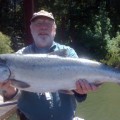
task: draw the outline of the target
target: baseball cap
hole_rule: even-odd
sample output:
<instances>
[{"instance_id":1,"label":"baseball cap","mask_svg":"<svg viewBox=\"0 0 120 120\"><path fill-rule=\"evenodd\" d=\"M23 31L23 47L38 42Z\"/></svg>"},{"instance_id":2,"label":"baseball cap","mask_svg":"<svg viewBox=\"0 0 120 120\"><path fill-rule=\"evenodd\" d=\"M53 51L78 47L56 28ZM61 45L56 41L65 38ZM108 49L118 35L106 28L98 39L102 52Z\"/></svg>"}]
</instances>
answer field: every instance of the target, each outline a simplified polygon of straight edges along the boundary
<instances>
[{"instance_id":1,"label":"baseball cap","mask_svg":"<svg viewBox=\"0 0 120 120\"><path fill-rule=\"evenodd\" d=\"M53 14L50 12L44 11L46 10L42 10L38 12L36 12L34 13L30 21L32 22L34 20L39 17L44 16L49 18L53 20L55 20Z\"/></svg>"}]
</instances>

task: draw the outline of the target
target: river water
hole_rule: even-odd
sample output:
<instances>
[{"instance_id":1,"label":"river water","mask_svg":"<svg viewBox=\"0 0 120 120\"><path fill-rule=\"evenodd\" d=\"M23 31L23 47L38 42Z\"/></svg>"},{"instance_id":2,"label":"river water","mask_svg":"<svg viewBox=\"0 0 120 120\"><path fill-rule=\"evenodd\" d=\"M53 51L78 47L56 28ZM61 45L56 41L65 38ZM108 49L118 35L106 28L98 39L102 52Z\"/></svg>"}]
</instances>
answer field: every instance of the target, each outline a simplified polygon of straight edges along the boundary
<instances>
[{"instance_id":1,"label":"river water","mask_svg":"<svg viewBox=\"0 0 120 120\"><path fill-rule=\"evenodd\" d=\"M108 83L110 84L105 84L100 87L97 91L89 93L87 99L83 103L79 104L78 105L77 115L80 117L85 119L86 120L120 120L120 86L118 84Z\"/></svg>"}]
</instances>

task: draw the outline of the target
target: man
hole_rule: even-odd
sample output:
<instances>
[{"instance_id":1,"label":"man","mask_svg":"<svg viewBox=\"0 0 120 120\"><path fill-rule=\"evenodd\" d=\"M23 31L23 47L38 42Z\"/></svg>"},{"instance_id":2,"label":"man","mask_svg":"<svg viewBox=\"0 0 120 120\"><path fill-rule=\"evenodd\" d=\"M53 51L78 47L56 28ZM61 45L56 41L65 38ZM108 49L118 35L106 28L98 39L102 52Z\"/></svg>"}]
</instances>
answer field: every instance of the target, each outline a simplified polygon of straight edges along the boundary
<instances>
[{"instance_id":1,"label":"man","mask_svg":"<svg viewBox=\"0 0 120 120\"><path fill-rule=\"evenodd\" d=\"M80 102L86 99L86 95L89 91L93 91L97 89L97 87L92 84L87 84L89 83L85 80L78 80L76 83L76 90L70 91L64 91L52 93L47 92L45 93L34 93L23 91L21 91L21 94L18 100L18 109L21 119L22 120L73 120L76 107L76 103L75 99ZM55 20L52 14L46 11L42 10L40 12L34 13L31 19L31 24L30 26L32 37L33 35L34 43L18 51L17 53L21 54L25 54L46 53L53 52L62 49L66 49L68 54L66 55L69 57L78 57L76 53L73 49L68 46L57 44L59 43L54 42L54 40L56 33L56 25ZM18 93L17 89L10 86L10 81L6 81L8 82L0 83L0 88L5 89L6 91L3 95L6 100L14 98Z\"/></svg>"}]
</instances>

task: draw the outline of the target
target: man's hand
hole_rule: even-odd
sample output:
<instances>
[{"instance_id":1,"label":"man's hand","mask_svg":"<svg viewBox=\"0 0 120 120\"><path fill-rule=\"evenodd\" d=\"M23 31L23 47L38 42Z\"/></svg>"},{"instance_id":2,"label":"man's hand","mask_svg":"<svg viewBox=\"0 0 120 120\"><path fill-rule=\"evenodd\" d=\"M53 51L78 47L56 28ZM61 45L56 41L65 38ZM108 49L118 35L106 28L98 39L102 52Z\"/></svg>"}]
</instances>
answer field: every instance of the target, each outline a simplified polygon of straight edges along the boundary
<instances>
[{"instance_id":1,"label":"man's hand","mask_svg":"<svg viewBox=\"0 0 120 120\"><path fill-rule=\"evenodd\" d=\"M78 80L76 83L76 90L73 90L79 94L86 94L91 91L94 91L98 89L98 86L97 86L93 84L88 83L86 80Z\"/></svg>"},{"instance_id":2,"label":"man's hand","mask_svg":"<svg viewBox=\"0 0 120 120\"><path fill-rule=\"evenodd\" d=\"M4 91L3 92L3 97L7 99L9 99L16 94L17 91L16 88L12 87L10 84L10 80L6 81L1 83L0 81L0 90Z\"/></svg>"}]
</instances>

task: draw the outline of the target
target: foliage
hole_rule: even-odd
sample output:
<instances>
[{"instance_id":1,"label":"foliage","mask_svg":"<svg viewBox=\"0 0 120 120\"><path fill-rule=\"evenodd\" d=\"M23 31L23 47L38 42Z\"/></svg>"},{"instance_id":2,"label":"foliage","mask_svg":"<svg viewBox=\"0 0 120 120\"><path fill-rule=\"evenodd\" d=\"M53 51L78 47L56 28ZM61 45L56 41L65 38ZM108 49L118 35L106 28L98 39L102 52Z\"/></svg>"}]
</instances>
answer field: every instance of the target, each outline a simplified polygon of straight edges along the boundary
<instances>
[{"instance_id":1,"label":"foliage","mask_svg":"<svg viewBox=\"0 0 120 120\"><path fill-rule=\"evenodd\" d=\"M0 32L0 54L6 53L10 53L13 52L12 47L11 49L11 44L10 37L9 37L6 35Z\"/></svg>"},{"instance_id":2,"label":"foliage","mask_svg":"<svg viewBox=\"0 0 120 120\"><path fill-rule=\"evenodd\" d=\"M87 53L91 54L89 56L91 57L100 60L98 59L103 59L107 52L106 49L106 43L107 45L106 41L109 40L110 40L111 36L112 25L111 24L110 18L108 17L108 13L105 8L106 4L105 2L102 2L100 5L98 10L97 13L92 13L90 17L91 18L91 22L90 20L89 24L83 24L78 26L77 30L79 34L77 36L77 49L80 49L79 52L80 50L82 54L85 54L80 48L84 47L84 48L87 52ZM88 54L87 55L88 57Z\"/></svg>"},{"instance_id":3,"label":"foliage","mask_svg":"<svg viewBox=\"0 0 120 120\"><path fill-rule=\"evenodd\" d=\"M24 36L23 31L23 27L24 29L23 24L25 23L20 21L23 21L23 4L24 3L20 2L18 4L16 0L0 0L0 31L2 31L2 33L6 34L11 37L11 41L12 41L11 43L12 47L14 50L18 49L21 44L23 44L23 40L22 40ZM22 39L19 38L23 37L22 38Z\"/></svg>"},{"instance_id":4,"label":"foliage","mask_svg":"<svg viewBox=\"0 0 120 120\"><path fill-rule=\"evenodd\" d=\"M108 54L106 56L106 60L107 62L106 63L113 66L119 66L120 68L120 33L118 33L117 36L106 42L109 42L107 44L107 48Z\"/></svg>"}]
</instances>

